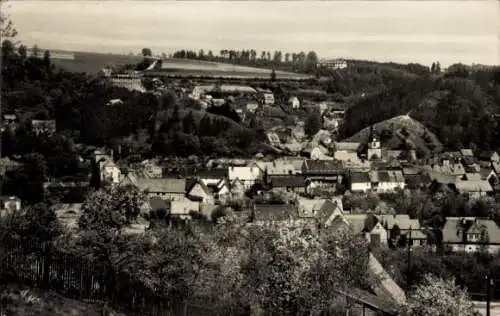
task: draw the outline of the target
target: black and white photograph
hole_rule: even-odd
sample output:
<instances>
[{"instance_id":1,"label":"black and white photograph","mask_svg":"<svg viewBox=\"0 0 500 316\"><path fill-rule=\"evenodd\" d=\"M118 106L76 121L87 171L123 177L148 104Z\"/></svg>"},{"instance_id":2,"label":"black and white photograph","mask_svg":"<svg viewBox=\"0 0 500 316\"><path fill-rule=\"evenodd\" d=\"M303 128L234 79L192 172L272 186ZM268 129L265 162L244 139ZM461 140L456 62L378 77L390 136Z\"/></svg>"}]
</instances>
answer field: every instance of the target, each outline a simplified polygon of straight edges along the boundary
<instances>
[{"instance_id":1,"label":"black and white photograph","mask_svg":"<svg viewBox=\"0 0 500 316\"><path fill-rule=\"evenodd\" d=\"M322 1L294 0L229 1L201 0L0 0L0 316L500 316L500 3L496 0L333 0Z\"/></svg>"}]
</instances>

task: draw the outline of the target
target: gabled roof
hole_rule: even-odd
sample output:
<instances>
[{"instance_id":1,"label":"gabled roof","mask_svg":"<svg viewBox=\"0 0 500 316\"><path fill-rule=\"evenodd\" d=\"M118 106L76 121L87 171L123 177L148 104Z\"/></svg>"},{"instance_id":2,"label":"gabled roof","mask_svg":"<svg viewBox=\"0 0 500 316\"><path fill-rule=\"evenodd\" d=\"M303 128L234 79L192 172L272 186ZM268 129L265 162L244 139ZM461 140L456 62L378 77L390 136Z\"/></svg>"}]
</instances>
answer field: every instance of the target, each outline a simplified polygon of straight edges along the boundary
<instances>
[{"instance_id":1,"label":"gabled roof","mask_svg":"<svg viewBox=\"0 0 500 316\"><path fill-rule=\"evenodd\" d=\"M357 152L361 145L359 142L335 142L334 144L335 150L340 151L350 151Z\"/></svg>"},{"instance_id":2,"label":"gabled roof","mask_svg":"<svg viewBox=\"0 0 500 316\"><path fill-rule=\"evenodd\" d=\"M352 183L371 183L371 181L370 174L367 172L351 172L350 177L351 184Z\"/></svg>"},{"instance_id":3,"label":"gabled roof","mask_svg":"<svg viewBox=\"0 0 500 316\"><path fill-rule=\"evenodd\" d=\"M187 193L190 194L191 194L191 192L195 187L195 186L199 185L201 188L205 193L205 194L210 195L212 194L212 190L202 181L201 180L197 180L187 189Z\"/></svg>"},{"instance_id":4,"label":"gabled roof","mask_svg":"<svg viewBox=\"0 0 500 316\"><path fill-rule=\"evenodd\" d=\"M198 178L203 179L220 179L224 178L228 176L228 169L224 168L214 168L212 169L204 170L202 171L197 173Z\"/></svg>"},{"instance_id":5,"label":"gabled roof","mask_svg":"<svg viewBox=\"0 0 500 316\"><path fill-rule=\"evenodd\" d=\"M169 178L153 179L146 179L142 178L136 180L136 185L140 190L145 191L153 192L172 193L184 194L186 189L186 180L184 179Z\"/></svg>"},{"instance_id":6,"label":"gabled roof","mask_svg":"<svg viewBox=\"0 0 500 316\"><path fill-rule=\"evenodd\" d=\"M312 173L324 173L324 174L344 172L345 170L341 162L333 160L314 160L308 159L304 161L303 168L303 172Z\"/></svg>"},{"instance_id":7,"label":"gabled roof","mask_svg":"<svg viewBox=\"0 0 500 316\"><path fill-rule=\"evenodd\" d=\"M463 193L478 192L492 192L493 190L489 182L485 180L461 180L463 181L459 181L455 182L455 186L459 192Z\"/></svg>"}]
</instances>

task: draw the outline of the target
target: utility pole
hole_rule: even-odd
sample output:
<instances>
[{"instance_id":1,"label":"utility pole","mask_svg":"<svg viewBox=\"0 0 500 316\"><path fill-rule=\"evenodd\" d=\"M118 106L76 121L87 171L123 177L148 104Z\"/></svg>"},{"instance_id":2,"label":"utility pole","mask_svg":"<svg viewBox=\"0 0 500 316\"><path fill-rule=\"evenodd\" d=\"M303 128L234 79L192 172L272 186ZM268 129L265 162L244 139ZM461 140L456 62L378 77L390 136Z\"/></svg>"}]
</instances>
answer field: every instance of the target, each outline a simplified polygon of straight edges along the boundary
<instances>
[{"instance_id":1,"label":"utility pole","mask_svg":"<svg viewBox=\"0 0 500 316\"><path fill-rule=\"evenodd\" d=\"M407 274L406 294L408 295L409 292L411 287L411 250L412 230L412 226L409 227L409 232L407 242Z\"/></svg>"},{"instance_id":2,"label":"utility pole","mask_svg":"<svg viewBox=\"0 0 500 316\"><path fill-rule=\"evenodd\" d=\"M486 277L486 316L490 316L490 310L491 292L491 286L493 281L488 274Z\"/></svg>"}]
</instances>

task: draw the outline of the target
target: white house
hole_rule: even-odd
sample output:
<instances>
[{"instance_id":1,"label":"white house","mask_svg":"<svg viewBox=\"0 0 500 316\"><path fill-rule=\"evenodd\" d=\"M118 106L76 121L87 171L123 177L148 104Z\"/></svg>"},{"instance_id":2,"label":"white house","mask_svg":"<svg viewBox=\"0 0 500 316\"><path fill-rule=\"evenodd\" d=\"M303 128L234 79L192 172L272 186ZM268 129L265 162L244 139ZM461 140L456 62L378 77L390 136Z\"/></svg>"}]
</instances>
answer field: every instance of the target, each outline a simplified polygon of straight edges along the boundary
<instances>
[{"instance_id":1,"label":"white house","mask_svg":"<svg viewBox=\"0 0 500 316\"><path fill-rule=\"evenodd\" d=\"M228 176L231 183L236 179L240 180L245 188L249 188L257 182L261 180L263 174L260 168L255 165L250 166L230 166L228 170Z\"/></svg>"},{"instance_id":2,"label":"white house","mask_svg":"<svg viewBox=\"0 0 500 316\"><path fill-rule=\"evenodd\" d=\"M0 215L4 213L9 212L20 211L21 209L21 201L18 197L14 196L0 196Z\"/></svg>"},{"instance_id":3,"label":"white house","mask_svg":"<svg viewBox=\"0 0 500 316\"><path fill-rule=\"evenodd\" d=\"M188 219L192 216L189 215L190 212L199 212L200 208L200 203L196 201L192 201L186 198L183 199L171 201L170 204L170 215L178 217L182 219Z\"/></svg>"},{"instance_id":4,"label":"white house","mask_svg":"<svg viewBox=\"0 0 500 316\"><path fill-rule=\"evenodd\" d=\"M400 189L404 189L405 185L405 179L401 171L397 170L396 171L392 170L387 170L383 171L374 171L370 172L370 178L373 190L377 192L392 192L399 188Z\"/></svg>"},{"instance_id":5,"label":"white house","mask_svg":"<svg viewBox=\"0 0 500 316\"><path fill-rule=\"evenodd\" d=\"M298 98L294 96L292 97L290 97L288 101L289 105L294 109L296 109L300 108L300 102Z\"/></svg>"},{"instance_id":6,"label":"white house","mask_svg":"<svg viewBox=\"0 0 500 316\"><path fill-rule=\"evenodd\" d=\"M371 188L371 181L370 176L368 172L352 172L350 175L350 191L353 192L367 192L372 189Z\"/></svg>"},{"instance_id":7,"label":"white house","mask_svg":"<svg viewBox=\"0 0 500 316\"><path fill-rule=\"evenodd\" d=\"M113 184L117 184L120 182L121 178L121 172L119 167L110 159L100 163L100 167L101 181L104 180L110 181Z\"/></svg>"}]
</instances>

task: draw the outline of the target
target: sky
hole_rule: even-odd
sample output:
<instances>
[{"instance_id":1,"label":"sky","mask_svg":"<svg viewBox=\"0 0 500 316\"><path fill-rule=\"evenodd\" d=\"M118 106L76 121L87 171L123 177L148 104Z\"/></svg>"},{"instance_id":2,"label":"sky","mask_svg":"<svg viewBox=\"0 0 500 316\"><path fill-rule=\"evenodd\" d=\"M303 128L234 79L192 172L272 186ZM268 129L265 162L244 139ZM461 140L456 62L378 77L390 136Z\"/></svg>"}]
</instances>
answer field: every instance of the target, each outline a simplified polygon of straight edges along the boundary
<instances>
[{"instance_id":1,"label":"sky","mask_svg":"<svg viewBox=\"0 0 500 316\"><path fill-rule=\"evenodd\" d=\"M444 66L459 62L465 63L500 64L500 3L495 0L445 1L261 1L48 1L10 0L7 9L19 33L18 39L29 46L36 44L45 49L118 53L137 53L144 47L149 47L156 53L171 53L179 49L188 49L218 52L222 49L248 49L295 52L315 50L321 58L348 58L409 63L416 62L428 65L437 60Z\"/></svg>"}]
</instances>

